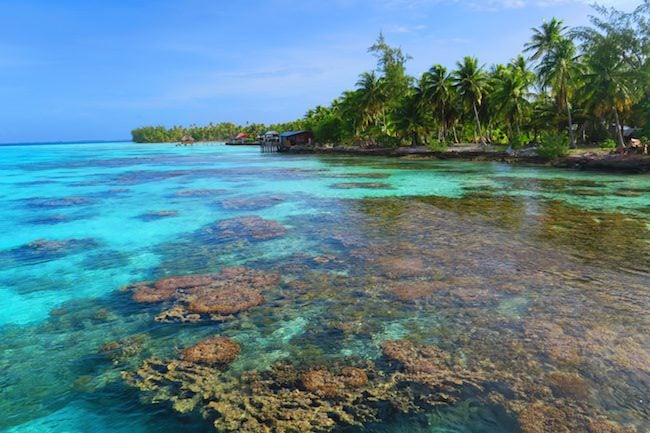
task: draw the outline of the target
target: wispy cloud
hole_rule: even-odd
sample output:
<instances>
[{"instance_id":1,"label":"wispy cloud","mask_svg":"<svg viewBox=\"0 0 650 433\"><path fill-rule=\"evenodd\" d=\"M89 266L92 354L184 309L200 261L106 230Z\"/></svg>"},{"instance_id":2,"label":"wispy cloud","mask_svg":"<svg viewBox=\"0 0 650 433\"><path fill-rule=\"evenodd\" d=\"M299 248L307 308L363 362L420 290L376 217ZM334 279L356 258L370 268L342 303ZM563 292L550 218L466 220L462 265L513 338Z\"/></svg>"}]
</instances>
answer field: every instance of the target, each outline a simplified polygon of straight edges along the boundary
<instances>
[{"instance_id":1,"label":"wispy cloud","mask_svg":"<svg viewBox=\"0 0 650 433\"><path fill-rule=\"evenodd\" d=\"M481 1L473 0L378 0L384 7L394 9L409 9L416 10L438 4L457 5L471 10L480 11L497 11L507 9L519 9L527 7L537 7L544 8L551 7L563 4L579 3L584 4L593 4L595 0L479 0ZM638 0L600 0L595 2L601 5L628 9L638 5Z\"/></svg>"}]
</instances>

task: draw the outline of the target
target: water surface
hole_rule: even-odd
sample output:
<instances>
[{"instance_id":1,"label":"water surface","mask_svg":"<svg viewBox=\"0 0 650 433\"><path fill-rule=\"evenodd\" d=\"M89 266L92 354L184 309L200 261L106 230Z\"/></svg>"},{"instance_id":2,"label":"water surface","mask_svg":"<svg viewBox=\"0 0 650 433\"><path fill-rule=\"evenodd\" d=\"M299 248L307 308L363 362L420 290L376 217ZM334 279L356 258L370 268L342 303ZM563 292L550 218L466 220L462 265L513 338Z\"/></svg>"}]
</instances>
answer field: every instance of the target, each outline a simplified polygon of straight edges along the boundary
<instances>
[{"instance_id":1,"label":"water surface","mask_svg":"<svg viewBox=\"0 0 650 433\"><path fill-rule=\"evenodd\" d=\"M476 378L481 387L460 386L446 405L417 403L417 409L382 411L380 418L366 424L366 431L399 432L436 432L531 431L531 413L567 426L579 418L573 432L628 426L644 431L650 428L650 342L649 337L650 177L568 171L497 163L263 154L255 148L231 148L219 145L187 147L107 143L2 147L0 180L0 295L6 302L0 314L0 430L10 432L207 431L214 428L195 411L182 414L123 380L153 357L170 362L186 347L215 334L229 337L241 345L241 355L222 375L226 384L257 371L267 381L278 381L278 365L289 366L300 377L309 371L330 369L333 374L344 366L367 369L372 382L387 371L386 342L399 341L419 347L437 347L449 356L449 362ZM171 307L170 303L138 304L124 285L176 275L215 273L234 265L281 276L279 283L264 290L264 302L225 320L203 320L198 323L167 323L154 320ZM245 382L228 390L234 398L246 391ZM340 404L340 398L322 396L324 402ZM252 229L239 221L258 223Z\"/></svg>"}]
</instances>

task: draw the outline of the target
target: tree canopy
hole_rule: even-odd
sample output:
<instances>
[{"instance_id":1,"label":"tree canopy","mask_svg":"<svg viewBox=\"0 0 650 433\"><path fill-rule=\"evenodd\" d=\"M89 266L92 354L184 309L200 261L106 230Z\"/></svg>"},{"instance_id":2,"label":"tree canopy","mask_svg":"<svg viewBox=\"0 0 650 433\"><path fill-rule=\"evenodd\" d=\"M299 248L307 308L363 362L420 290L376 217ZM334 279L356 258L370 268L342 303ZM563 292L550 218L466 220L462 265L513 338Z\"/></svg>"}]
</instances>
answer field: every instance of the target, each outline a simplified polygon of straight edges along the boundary
<instances>
[{"instance_id":1,"label":"tree canopy","mask_svg":"<svg viewBox=\"0 0 650 433\"><path fill-rule=\"evenodd\" d=\"M556 17L532 29L531 37L523 46L522 54L515 56L509 64L485 66L477 58L468 56L457 62L453 71L436 63L418 78L407 75L406 64L412 58L400 48L391 46L382 33L367 51L377 59L376 69L360 73L353 90L344 91L328 105L308 110L303 118L283 124L271 125L253 124L238 126L231 123L210 124L206 126L143 127L133 130L133 141L144 142L179 141L184 134L200 141L229 139L241 132L254 136L270 129L281 131L307 129L314 130L317 142L373 146L426 145L436 146L457 142L474 142L482 144L508 144L515 147L539 141L542 136L563 134L571 145L596 143L615 138L619 147L625 146L624 126L630 127L638 138L650 137L650 0L645 0L633 11L629 13L596 5L588 27L570 28Z\"/></svg>"}]
</instances>

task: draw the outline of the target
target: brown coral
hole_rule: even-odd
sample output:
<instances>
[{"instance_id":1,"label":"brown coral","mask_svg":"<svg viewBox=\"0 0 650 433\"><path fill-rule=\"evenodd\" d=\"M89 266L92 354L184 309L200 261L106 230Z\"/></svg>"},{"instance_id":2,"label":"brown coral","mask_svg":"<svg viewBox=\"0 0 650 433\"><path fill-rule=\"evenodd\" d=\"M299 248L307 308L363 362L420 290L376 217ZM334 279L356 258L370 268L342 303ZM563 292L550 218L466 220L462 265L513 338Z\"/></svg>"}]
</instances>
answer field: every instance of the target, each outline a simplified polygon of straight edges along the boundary
<instances>
[{"instance_id":1,"label":"brown coral","mask_svg":"<svg viewBox=\"0 0 650 433\"><path fill-rule=\"evenodd\" d=\"M217 274L201 274L197 275L176 276L163 278L154 283L154 287L160 290L175 290L198 287L208 285L219 279L223 275Z\"/></svg>"},{"instance_id":2,"label":"brown coral","mask_svg":"<svg viewBox=\"0 0 650 433\"><path fill-rule=\"evenodd\" d=\"M576 374L560 372L554 372L548 375L549 383L554 395L558 397L573 398L571 399L582 400L589 398L589 385L582 377Z\"/></svg>"},{"instance_id":3,"label":"brown coral","mask_svg":"<svg viewBox=\"0 0 650 433\"><path fill-rule=\"evenodd\" d=\"M435 345L423 346L416 346L407 340L395 340L393 341L387 341L381 344L382 351L386 357L403 365L406 370L411 373L435 373L447 370L447 365L450 360L450 356Z\"/></svg>"},{"instance_id":4,"label":"brown coral","mask_svg":"<svg viewBox=\"0 0 650 433\"><path fill-rule=\"evenodd\" d=\"M224 320L232 315L259 305L266 300L260 292L279 283L281 277L276 273L259 271L244 267L229 267L216 274L205 274L167 277L152 283L138 283L127 287L126 290L134 290L133 298L136 302L147 303L153 303L171 300L177 301L171 308L157 317L158 321L181 322L197 322L203 319L201 314L210 314L209 320Z\"/></svg>"},{"instance_id":5,"label":"brown coral","mask_svg":"<svg viewBox=\"0 0 650 433\"><path fill-rule=\"evenodd\" d=\"M598 419L590 421L588 428L589 433L634 433L637 431L632 428L625 428L615 424L603 418L598 418Z\"/></svg>"},{"instance_id":6,"label":"brown coral","mask_svg":"<svg viewBox=\"0 0 650 433\"><path fill-rule=\"evenodd\" d=\"M161 302L172 299L176 293L176 289L172 288L161 289L154 286L142 285L138 285L133 295L133 300L139 303L156 303Z\"/></svg>"},{"instance_id":7,"label":"brown coral","mask_svg":"<svg viewBox=\"0 0 650 433\"><path fill-rule=\"evenodd\" d=\"M258 216L241 216L235 218L224 220L217 223L204 229L205 234L217 240L223 240L227 241L241 239L247 239L253 241L259 241L272 239L283 236L287 233L287 229L276 221L264 219Z\"/></svg>"},{"instance_id":8,"label":"brown coral","mask_svg":"<svg viewBox=\"0 0 650 433\"><path fill-rule=\"evenodd\" d=\"M526 408L519 416L519 422L521 427L522 433L569 433L568 422L567 418L564 412L555 407L542 403L536 403Z\"/></svg>"},{"instance_id":9,"label":"brown coral","mask_svg":"<svg viewBox=\"0 0 650 433\"><path fill-rule=\"evenodd\" d=\"M258 291L245 287L239 287L215 284L210 286L204 286L194 289L188 299L188 308L191 312L225 315L234 314L246 310L264 303L265 299Z\"/></svg>"},{"instance_id":10,"label":"brown coral","mask_svg":"<svg viewBox=\"0 0 650 433\"><path fill-rule=\"evenodd\" d=\"M337 183L332 185L331 188L338 189L354 189L358 188L367 189L394 189L391 185L387 183L377 182L347 182L343 183Z\"/></svg>"},{"instance_id":11,"label":"brown coral","mask_svg":"<svg viewBox=\"0 0 650 433\"><path fill-rule=\"evenodd\" d=\"M334 373L324 368L312 369L302 374L301 378L303 386L309 391L314 392L327 398L332 398L344 392L346 388L355 388L362 387L368 384L368 375L363 369L354 367L343 367L339 373Z\"/></svg>"},{"instance_id":12,"label":"brown coral","mask_svg":"<svg viewBox=\"0 0 650 433\"><path fill-rule=\"evenodd\" d=\"M325 369L316 369L305 372L302 376L302 382L307 390L320 394L327 398L335 397L341 390L343 386L342 382L334 375Z\"/></svg>"},{"instance_id":13,"label":"brown coral","mask_svg":"<svg viewBox=\"0 0 650 433\"><path fill-rule=\"evenodd\" d=\"M413 372L381 370L369 360L364 366L338 366L299 368L289 364L278 364L263 372L249 372L238 378L202 365L187 362L187 355L183 356L184 361L165 362L153 359L146 362L134 373L125 373L126 381L148 393L153 402L170 401L176 410L183 412L197 408L212 419L218 431L250 433L265 432L288 433L292 432L311 433L328 432L340 427L361 426L398 412L409 413L455 400L449 394L471 383L474 374L447 364L448 358L439 348L432 346L416 346L407 342L385 344L385 351L402 360L405 355L440 359L440 370L433 374L426 368L414 368Z\"/></svg>"},{"instance_id":14,"label":"brown coral","mask_svg":"<svg viewBox=\"0 0 650 433\"><path fill-rule=\"evenodd\" d=\"M283 197L277 196L268 196L264 197L233 197L224 199L217 203L224 209L229 210L248 210L248 211L264 209L274 206L280 203L284 200Z\"/></svg>"},{"instance_id":15,"label":"brown coral","mask_svg":"<svg viewBox=\"0 0 650 433\"><path fill-rule=\"evenodd\" d=\"M384 275L391 278L414 277L422 276L427 274L428 270L423 260L417 257L403 256L385 256L377 259L377 262L381 268Z\"/></svg>"},{"instance_id":16,"label":"brown coral","mask_svg":"<svg viewBox=\"0 0 650 433\"><path fill-rule=\"evenodd\" d=\"M213 365L226 366L235 360L238 356L240 352L240 345L226 337L212 337L204 340L184 350L181 355L181 360L194 363L200 363L208 365Z\"/></svg>"},{"instance_id":17,"label":"brown coral","mask_svg":"<svg viewBox=\"0 0 650 433\"><path fill-rule=\"evenodd\" d=\"M343 382L346 386L353 387L361 387L367 385L369 379L367 373L363 369L354 367L344 367L341 371L340 377Z\"/></svg>"}]
</instances>

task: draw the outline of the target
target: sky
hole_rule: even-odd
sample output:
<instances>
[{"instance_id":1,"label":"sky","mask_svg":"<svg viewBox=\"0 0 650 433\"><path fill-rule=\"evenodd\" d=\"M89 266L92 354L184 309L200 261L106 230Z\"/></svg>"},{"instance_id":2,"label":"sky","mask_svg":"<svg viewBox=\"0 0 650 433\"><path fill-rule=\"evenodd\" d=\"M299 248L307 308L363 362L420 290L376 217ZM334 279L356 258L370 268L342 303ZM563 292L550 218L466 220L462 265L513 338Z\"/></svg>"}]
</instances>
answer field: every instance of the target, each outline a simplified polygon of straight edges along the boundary
<instances>
[{"instance_id":1,"label":"sky","mask_svg":"<svg viewBox=\"0 0 650 433\"><path fill-rule=\"evenodd\" d=\"M466 55L477 56L482 64L505 63L520 53L533 28L556 16L571 26L586 25L593 10L585 0L147 0L0 0L0 143L129 139L132 128L145 125L184 125L228 121L240 124L287 122L302 117L310 107L328 104L345 90L352 89L360 73L375 69L376 61L367 51L382 31L390 45L398 46L414 58L407 63L409 73L417 77L437 62L451 68ZM642 0L607 0L599 3L631 11Z\"/></svg>"}]
</instances>

